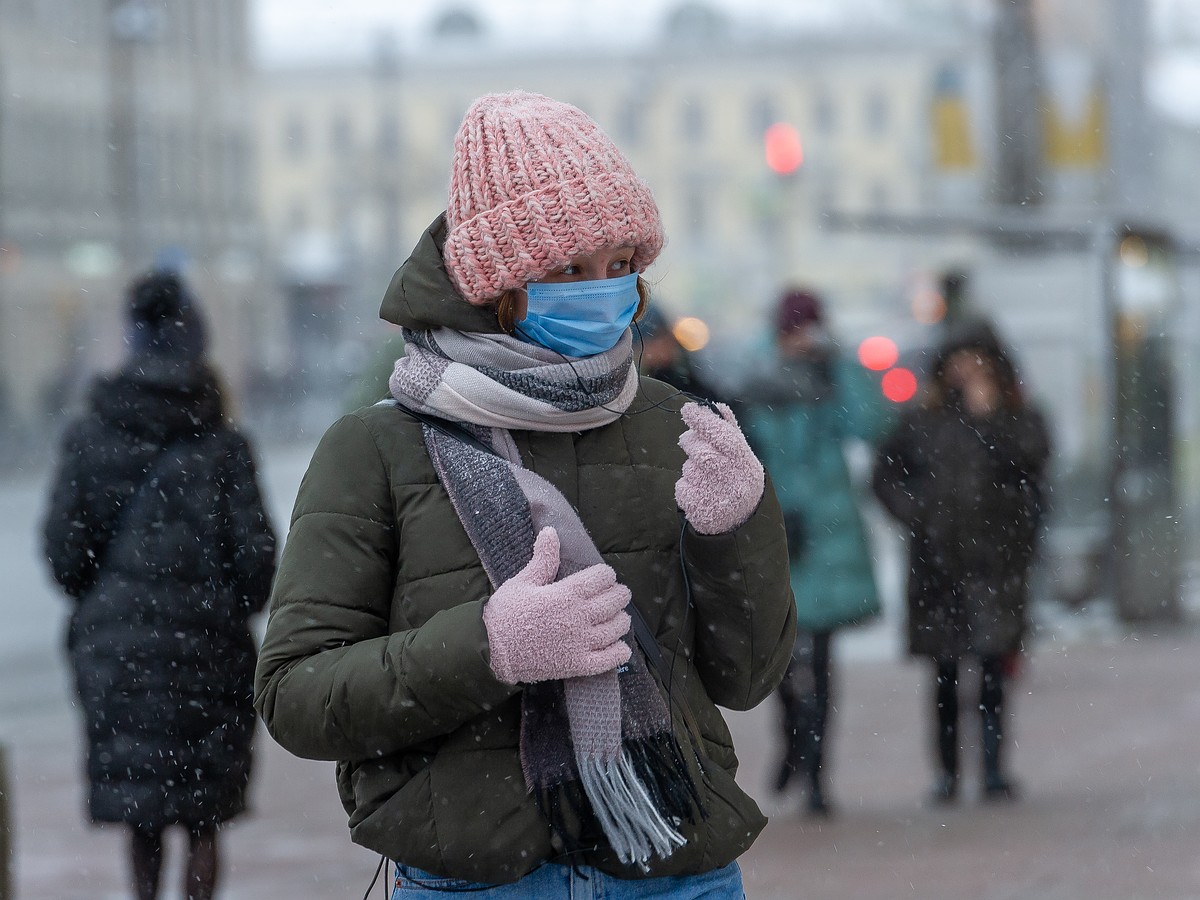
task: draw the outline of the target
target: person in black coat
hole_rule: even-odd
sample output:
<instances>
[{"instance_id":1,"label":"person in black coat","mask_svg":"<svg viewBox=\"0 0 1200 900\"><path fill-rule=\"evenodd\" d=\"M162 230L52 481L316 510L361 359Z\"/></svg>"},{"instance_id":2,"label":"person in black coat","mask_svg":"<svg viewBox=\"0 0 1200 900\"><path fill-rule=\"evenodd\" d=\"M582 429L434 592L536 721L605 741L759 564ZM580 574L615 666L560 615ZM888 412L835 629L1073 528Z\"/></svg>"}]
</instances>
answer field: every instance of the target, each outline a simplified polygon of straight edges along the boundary
<instances>
[{"instance_id":1,"label":"person in black coat","mask_svg":"<svg viewBox=\"0 0 1200 900\"><path fill-rule=\"evenodd\" d=\"M649 305L641 317L633 323L634 353L641 374L664 382L692 397L715 402L729 402L708 381L699 375L694 358L677 339L666 316L655 307Z\"/></svg>"},{"instance_id":2,"label":"person in black coat","mask_svg":"<svg viewBox=\"0 0 1200 900\"><path fill-rule=\"evenodd\" d=\"M1025 400L1010 356L988 324L973 319L952 329L936 354L926 399L908 410L879 449L873 474L874 493L909 534L908 641L911 654L932 658L936 673L933 701L938 772L933 791L934 802L948 803L957 799L959 781L958 698L959 662L967 656L979 660L984 798L1012 799L1017 788L1003 767L1003 712L1005 679L1026 634L1028 581L1042 515L1045 471L1051 443L1041 414Z\"/></svg>"},{"instance_id":3,"label":"person in black coat","mask_svg":"<svg viewBox=\"0 0 1200 900\"><path fill-rule=\"evenodd\" d=\"M45 552L55 579L74 602L66 641L86 728L90 818L95 822L124 822L130 829L130 856L137 898L157 897L164 828L182 825L190 834L185 895L191 900L212 897L219 869L217 827L242 812L251 771L251 744L256 720L251 698L257 651L248 620L265 605L275 568L275 537L263 505L248 441L226 421L217 375L206 360L204 327L194 304L177 275L157 272L137 280L128 290L130 354L120 371L93 380L86 412L66 428L43 531Z\"/></svg>"}]
</instances>

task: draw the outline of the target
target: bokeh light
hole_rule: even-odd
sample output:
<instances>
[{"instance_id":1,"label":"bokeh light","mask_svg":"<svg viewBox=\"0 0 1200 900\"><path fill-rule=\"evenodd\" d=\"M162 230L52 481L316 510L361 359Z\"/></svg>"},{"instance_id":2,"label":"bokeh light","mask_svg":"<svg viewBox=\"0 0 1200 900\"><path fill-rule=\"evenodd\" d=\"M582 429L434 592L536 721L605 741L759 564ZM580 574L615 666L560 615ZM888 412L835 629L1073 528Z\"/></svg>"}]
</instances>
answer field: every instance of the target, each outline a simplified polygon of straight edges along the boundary
<instances>
[{"instance_id":1,"label":"bokeh light","mask_svg":"<svg viewBox=\"0 0 1200 900\"><path fill-rule=\"evenodd\" d=\"M947 311L947 305L944 297L937 291L930 288L921 288L913 294L911 302L911 311L914 319L919 323L925 325L933 325L943 320Z\"/></svg>"},{"instance_id":2,"label":"bokeh light","mask_svg":"<svg viewBox=\"0 0 1200 900\"><path fill-rule=\"evenodd\" d=\"M864 339L858 346L858 359L863 366L874 371L883 371L895 365L899 357L899 351L895 342L886 336L874 336Z\"/></svg>"},{"instance_id":3,"label":"bokeh light","mask_svg":"<svg viewBox=\"0 0 1200 900\"><path fill-rule=\"evenodd\" d=\"M902 367L897 367L885 373L882 379L881 387L884 395L887 399L895 403L908 402L916 393L918 385L916 377L912 371Z\"/></svg>"},{"instance_id":4,"label":"bokeh light","mask_svg":"<svg viewBox=\"0 0 1200 900\"><path fill-rule=\"evenodd\" d=\"M768 127L764 135L764 148L767 165L775 174L786 175L791 174L798 170L803 161L803 150L800 136L796 128L787 123L779 122Z\"/></svg>"},{"instance_id":5,"label":"bokeh light","mask_svg":"<svg viewBox=\"0 0 1200 900\"><path fill-rule=\"evenodd\" d=\"M1149 260L1149 249L1145 240L1140 235L1129 235L1121 240L1118 250L1119 258L1124 265L1137 268L1145 266Z\"/></svg>"},{"instance_id":6,"label":"bokeh light","mask_svg":"<svg viewBox=\"0 0 1200 900\"><path fill-rule=\"evenodd\" d=\"M710 329L704 321L696 317L683 317L676 322L672 330L675 337L683 348L690 352L700 350L708 344L710 337Z\"/></svg>"}]
</instances>

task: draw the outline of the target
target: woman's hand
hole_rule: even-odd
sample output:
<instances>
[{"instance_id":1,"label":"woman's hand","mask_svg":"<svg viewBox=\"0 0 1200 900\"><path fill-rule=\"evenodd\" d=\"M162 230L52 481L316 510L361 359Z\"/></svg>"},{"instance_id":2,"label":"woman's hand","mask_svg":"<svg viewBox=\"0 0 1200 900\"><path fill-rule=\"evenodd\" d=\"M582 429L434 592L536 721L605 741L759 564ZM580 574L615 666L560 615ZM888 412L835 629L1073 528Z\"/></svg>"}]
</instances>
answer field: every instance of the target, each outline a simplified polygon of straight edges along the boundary
<instances>
[{"instance_id":1,"label":"woman's hand","mask_svg":"<svg viewBox=\"0 0 1200 900\"><path fill-rule=\"evenodd\" d=\"M679 444L688 456L675 489L676 500L687 520L698 533L712 535L730 532L745 523L757 507L763 495L765 479L763 467L747 443L730 408L724 404L716 404L719 415L710 408L691 401L682 408L681 415L688 429L679 439Z\"/></svg>"},{"instance_id":2,"label":"woman's hand","mask_svg":"<svg viewBox=\"0 0 1200 900\"><path fill-rule=\"evenodd\" d=\"M946 361L944 370L946 382L960 391L963 403L968 413L977 418L987 418L998 410L1001 400L1000 387L993 363L972 348L954 352Z\"/></svg>"},{"instance_id":3,"label":"woman's hand","mask_svg":"<svg viewBox=\"0 0 1200 900\"><path fill-rule=\"evenodd\" d=\"M510 684L526 683L594 675L614 669L629 660L632 647L622 640L632 622L625 610L631 595L628 588L617 582L613 568L599 563L555 582L560 563L559 539L555 528L545 527L536 537L531 560L522 571L500 585L484 607L483 618L489 639L491 667L499 679Z\"/></svg>"}]
</instances>

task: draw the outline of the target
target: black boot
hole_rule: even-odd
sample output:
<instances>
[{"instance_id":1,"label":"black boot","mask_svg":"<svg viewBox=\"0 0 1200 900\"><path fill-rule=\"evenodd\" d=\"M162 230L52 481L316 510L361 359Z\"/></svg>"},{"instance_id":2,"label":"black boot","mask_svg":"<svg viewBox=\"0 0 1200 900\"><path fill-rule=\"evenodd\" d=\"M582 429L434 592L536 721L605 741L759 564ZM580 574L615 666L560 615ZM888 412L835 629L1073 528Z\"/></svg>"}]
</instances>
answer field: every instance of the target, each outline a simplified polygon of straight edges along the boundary
<instances>
[{"instance_id":1,"label":"black boot","mask_svg":"<svg viewBox=\"0 0 1200 900\"><path fill-rule=\"evenodd\" d=\"M813 689L809 706L811 712L809 740L806 748L809 780L809 791L807 801L808 815L827 817L832 811L824 789L824 763L832 678L831 631L813 633L813 653L812 657Z\"/></svg>"},{"instance_id":2,"label":"black boot","mask_svg":"<svg viewBox=\"0 0 1200 900\"><path fill-rule=\"evenodd\" d=\"M777 690L781 702L780 729L781 758L772 787L777 794L783 794L798 772L806 769L806 750L808 725L805 714L801 690L805 682L802 669L798 671L800 664L794 658Z\"/></svg>"},{"instance_id":3,"label":"black boot","mask_svg":"<svg viewBox=\"0 0 1200 900\"><path fill-rule=\"evenodd\" d=\"M1018 789L1016 783L1004 773L1001 762L1002 752L1002 737L999 716L990 714L986 710L983 715L982 736L984 763L983 798L989 801L1009 801L1018 799Z\"/></svg>"},{"instance_id":4,"label":"black boot","mask_svg":"<svg viewBox=\"0 0 1200 900\"><path fill-rule=\"evenodd\" d=\"M1003 710L1004 688L1004 659L998 656L984 656L981 662L980 709L984 775L983 788L983 799L991 801L1004 801L1017 799L1017 785L1004 773L1003 760Z\"/></svg>"},{"instance_id":5,"label":"black boot","mask_svg":"<svg viewBox=\"0 0 1200 900\"><path fill-rule=\"evenodd\" d=\"M786 758L780 764L772 787L776 794L782 794L786 789L795 770L795 769Z\"/></svg>"},{"instance_id":6,"label":"black boot","mask_svg":"<svg viewBox=\"0 0 1200 900\"><path fill-rule=\"evenodd\" d=\"M948 772L943 772L937 776L930 794L930 801L935 805L950 805L956 802L958 797L958 775Z\"/></svg>"},{"instance_id":7,"label":"black boot","mask_svg":"<svg viewBox=\"0 0 1200 900\"><path fill-rule=\"evenodd\" d=\"M799 632L791 660L777 691L781 704L781 732L782 756L773 786L776 793L783 794L797 773L808 773L811 767L815 710L812 645L811 633Z\"/></svg>"},{"instance_id":8,"label":"black boot","mask_svg":"<svg viewBox=\"0 0 1200 900\"><path fill-rule=\"evenodd\" d=\"M810 756L808 760L808 778L809 786L807 798L807 813L811 816L829 817L832 811L823 787L823 755L822 751L823 735L814 734L810 747Z\"/></svg>"},{"instance_id":9,"label":"black boot","mask_svg":"<svg viewBox=\"0 0 1200 900\"><path fill-rule=\"evenodd\" d=\"M936 715L936 747L940 770L935 779L930 798L935 805L953 804L958 799L959 771L958 710L957 683L957 664L954 660L944 661L938 660L935 693Z\"/></svg>"},{"instance_id":10,"label":"black boot","mask_svg":"<svg viewBox=\"0 0 1200 900\"><path fill-rule=\"evenodd\" d=\"M821 817L829 817L832 812L830 805L819 782L813 782L810 787L807 800L807 811L810 816Z\"/></svg>"}]
</instances>

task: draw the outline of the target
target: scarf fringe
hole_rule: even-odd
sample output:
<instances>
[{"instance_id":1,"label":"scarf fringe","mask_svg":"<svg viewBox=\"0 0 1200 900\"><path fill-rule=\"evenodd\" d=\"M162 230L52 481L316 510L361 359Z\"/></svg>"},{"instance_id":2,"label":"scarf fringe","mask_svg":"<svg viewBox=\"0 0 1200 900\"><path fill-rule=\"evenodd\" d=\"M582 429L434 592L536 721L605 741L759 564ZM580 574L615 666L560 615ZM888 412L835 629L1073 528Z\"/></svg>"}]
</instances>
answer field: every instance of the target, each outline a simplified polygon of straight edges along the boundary
<instances>
[{"instance_id":1,"label":"scarf fringe","mask_svg":"<svg viewBox=\"0 0 1200 900\"><path fill-rule=\"evenodd\" d=\"M617 758L608 760L591 758L578 760L581 782L603 831L618 859L627 864L636 864L646 872L652 853L665 860L687 840L675 829L683 820L673 817L670 822L655 805L646 786L639 777L636 765L626 749Z\"/></svg>"},{"instance_id":2,"label":"scarf fringe","mask_svg":"<svg viewBox=\"0 0 1200 900\"><path fill-rule=\"evenodd\" d=\"M697 788L688 770L675 735L668 731L642 739L625 741L624 747L631 759L640 780L646 787L652 798L656 808L677 825L685 821L695 824L708 816Z\"/></svg>"}]
</instances>

